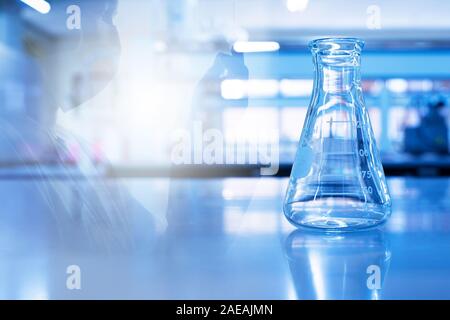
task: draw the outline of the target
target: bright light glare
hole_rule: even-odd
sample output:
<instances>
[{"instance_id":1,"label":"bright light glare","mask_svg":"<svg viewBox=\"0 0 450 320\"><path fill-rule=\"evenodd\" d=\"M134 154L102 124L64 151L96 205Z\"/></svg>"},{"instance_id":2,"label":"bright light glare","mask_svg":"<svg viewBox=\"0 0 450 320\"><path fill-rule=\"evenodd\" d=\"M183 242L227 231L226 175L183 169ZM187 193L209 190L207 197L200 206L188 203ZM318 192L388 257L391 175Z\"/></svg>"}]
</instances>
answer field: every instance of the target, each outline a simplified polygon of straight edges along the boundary
<instances>
[{"instance_id":1,"label":"bright light glare","mask_svg":"<svg viewBox=\"0 0 450 320\"><path fill-rule=\"evenodd\" d=\"M281 48L278 42L270 41L236 41L233 47L236 52L244 53L259 52L270 52L277 51Z\"/></svg>"},{"instance_id":2,"label":"bright light glare","mask_svg":"<svg viewBox=\"0 0 450 320\"><path fill-rule=\"evenodd\" d=\"M272 98L277 96L279 92L279 84L277 80L267 79L252 79L247 81L248 97L263 98L268 98L272 97Z\"/></svg>"},{"instance_id":3,"label":"bright light glare","mask_svg":"<svg viewBox=\"0 0 450 320\"><path fill-rule=\"evenodd\" d=\"M233 79L231 80L224 80L221 84L221 93L223 98L229 100L235 100L242 99L247 96L247 94L246 81L242 80Z\"/></svg>"},{"instance_id":4,"label":"bright light glare","mask_svg":"<svg viewBox=\"0 0 450 320\"><path fill-rule=\"evenodd\" d=\"M408 81L407 81L403 79L388 79L386 83L387 86L390 91L396 93L402 93L407 91L408 87Z\"/></svg>"},{"instance_id":5,"label":"bright light glare","mask_svg":"<svg viewBox=\"0 0 450 320\"><path fill-rule=\"evenodd\" d=\"M50 12L51 8L51 6L47 1L43 0L21 0L21 1L34 9L39 12L43 14L46 14Z\"/></svg>"},{"instance_id":6,"label":"bright light glare","mask_svg":"<svg viewBox=\"0 0 450 320\"><path fill-rule=\"evenodd\" d=\"M260 80L256 79L248 80L230 79L226 79L221 84L221 93L223 98L227 100L237 100L242 99L248 97L261 98L265 98L276 97L279 92L279 84L277 80L269 79Z\"/></svg>"},{"instance_id":7,"label":"bright light glare","mask_svg":"<svg viewBox=\"0 0 450 320\"><path fill-rule=\"evenodd\" d=\"M280 90L283 96L290 97L296 97L307 96L311 95L313 87L313 82L312 80L304 79L283 79L280 83Z\"/></svg>"},{"instance_id":8,"label":"bright light glare","mask_svg":"<svg viewBox=\"0 0 450 320\"><path fill-rule=\"evenodd\" d=\"M303 11L307 8L309 1L310 0L287 0L286 4L287 8L290 12L298 12Z\"/></svg>"}]
</instances>

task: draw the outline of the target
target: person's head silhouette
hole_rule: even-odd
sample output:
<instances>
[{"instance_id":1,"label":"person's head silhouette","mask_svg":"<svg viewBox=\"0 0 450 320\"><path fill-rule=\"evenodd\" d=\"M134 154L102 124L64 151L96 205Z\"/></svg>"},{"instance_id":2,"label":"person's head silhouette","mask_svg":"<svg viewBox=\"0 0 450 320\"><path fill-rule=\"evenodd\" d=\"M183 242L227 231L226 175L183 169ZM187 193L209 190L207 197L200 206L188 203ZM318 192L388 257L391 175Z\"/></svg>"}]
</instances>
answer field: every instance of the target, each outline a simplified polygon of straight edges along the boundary
<instances>
[{"instance_id":1,"label":"person's head silhouette","mask_svg":"<svg viewBox=\"0 0 450 320\"><path fill-rule=\"evenodd\" d=\"M19 1L2 2L6 17L6 28L8 35L0 36L0 43L6 43L15 53L15 73L21 73L17 70L27 69L26 74L22 72L23 78L33 77L42 91L41 112L54 113L57 108L68 110L78 106L101 91L110 81L116 72L120 50L120 44L118 34L113 22L113 18L116 12L117 0L62 0L60 1L49 1L51 9L47 14L43 14L27 6ZM14 41L9 40L14 34Z\"/></svg>"}]
</instances>

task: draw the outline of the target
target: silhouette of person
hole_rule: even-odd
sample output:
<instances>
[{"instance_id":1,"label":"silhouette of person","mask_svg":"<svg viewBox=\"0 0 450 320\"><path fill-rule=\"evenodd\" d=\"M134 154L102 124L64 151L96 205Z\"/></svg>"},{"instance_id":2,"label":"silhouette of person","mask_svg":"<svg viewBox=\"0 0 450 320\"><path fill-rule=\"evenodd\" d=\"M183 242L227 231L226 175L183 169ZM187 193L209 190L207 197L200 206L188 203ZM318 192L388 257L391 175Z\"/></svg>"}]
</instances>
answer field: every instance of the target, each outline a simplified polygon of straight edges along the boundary
<instances>
[{"instance_id":1,"label":"silhouette of person","mask_svg":"<svg viewBox=\"0 0 450 320\"><path fill-rule=\"evenodd\" d=\"M71 151L67 147L65 141L73 138L70 133L55 126L57 110L67 111L77 107L103 90L113 78L116 72L120 53L120 43L117 30L113 22L117 0L101 0L89 1L77 0L54 2L52 9L46 16L35 12L16 1L0 0L0 5L8 32L0 34L0 59L7 67L1 69L2 91L4 99L0 100L0 139L1 161L11 167L9 173L19 172L34 179L16 186L2 185L5 191L0 194L0 201L10 204L0 219L2 224L15 231L13 239L0 239L0 243L9 249L38 250L50 247L108 251L127 250L148 247L155 232L155 217L131 197L127 189L119 183L102 179L89 179L87 174L98 175L98 170L90 158L91 152L82 148L77 162L72 161ZM58 56L49 49L52 37L28 34L37 30L32 22L41 20L51 26L56 33L70 33L71 40L63 49L66 59L58 62ZM81 29L68 30L66 24L67 14L66 10L69 5L79 7L82 14ZM67 96L64 88L75 86L75 96ZM7 96L8 82L15 91L13 97ZM22 104L13 99L25 95ZM58 74L48 69L54 63ZM22 15L29 17L26 26Z\"/></svg>"}]
</instances>

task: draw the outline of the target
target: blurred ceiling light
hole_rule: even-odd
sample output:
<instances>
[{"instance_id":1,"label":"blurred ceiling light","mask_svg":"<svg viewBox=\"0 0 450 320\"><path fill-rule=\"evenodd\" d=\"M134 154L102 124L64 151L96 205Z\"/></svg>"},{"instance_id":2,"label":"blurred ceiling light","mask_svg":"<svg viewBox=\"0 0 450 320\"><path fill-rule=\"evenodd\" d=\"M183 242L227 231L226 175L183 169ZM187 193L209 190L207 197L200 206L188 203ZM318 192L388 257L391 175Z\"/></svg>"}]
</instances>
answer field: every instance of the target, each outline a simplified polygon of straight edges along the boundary
<instances>
[{"instance_id":1,"label":"blurred ceiling light","mask_svg":"<svg viewBox=\"0 0 450 320\"><path fill-rule=\"evenodd\" d=\"M292 12L299 12L303 11L307 8L309 1L310 0L287 0L286 2L286 6L289 11Z\"/></svg>"},{"instance_id":2,"label":"blurred ceiling light","mask_svg":"<svg viewBox=\"0 0 450 320\"><path fill-rule=\"evenodd\" d=\"M43 0L19 0L22 2L26 4L42 14L46 14L50 12L51 8L51 6L47 1Z\"/></svg>"},{"instance_id":3,"label":"blurred ceiling light","mask_svg":"<svg viewBox=\"0 0 450 320\"><path fill-rule=\"evenodd\" d=\"M404 79L388 79L386 83L387 88L392 92L397 93L402 93L407 91L408 87L408 81Z\"/></svg>"},{"instance_id":4,"label":"blurred ceiling light","mask_svg":"<svg viewBox=\"0 0 450 320\"><path fill-rule=\"evenodd\" d=\"M311 95L313 87L313 82L312 80L304 79L283 79L280 83L280 90L282 95L286 97L296 97L307 96Z\"/></svg>"},{"instance_id":5,"label":"blurred ceiling light","mask_svg":"<svg viewBox=\"0 0 450 320\"><path fill-rule=\"evenodd\" d=\"M244 53L257 52L270 52L277 51L281 48L278 42L270 41L238 41L236 42L235 42L233 47L236 52Z\"/></svg>"}]
</instances>

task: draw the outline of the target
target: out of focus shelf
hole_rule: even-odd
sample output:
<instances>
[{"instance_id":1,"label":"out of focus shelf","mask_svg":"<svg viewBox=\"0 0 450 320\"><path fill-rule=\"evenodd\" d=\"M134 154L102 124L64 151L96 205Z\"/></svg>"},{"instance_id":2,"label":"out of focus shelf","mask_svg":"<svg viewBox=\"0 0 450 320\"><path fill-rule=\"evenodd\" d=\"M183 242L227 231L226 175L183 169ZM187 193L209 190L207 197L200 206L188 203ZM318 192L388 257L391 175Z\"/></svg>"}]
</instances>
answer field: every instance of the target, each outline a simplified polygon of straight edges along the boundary
<instances>
[{"instance_id":1,"label":"out of focus shelf","mask_svg":"<svg viewBox=\"0 0 450 320\"><path fill-rule=\"evenodd\" d=\"M434 155L428 154L419 156L415 156L406 154L391 154L383 156L383 165L386 175L393 176L403 176L407 175L420 176L450 176L450 156L446 155Z\"/></svg>"},{"instance_id":2,"label":"out of focus shelf","mask_svg":"<svg viewBox=\"0 0 450 320\"><path fill-rule=\"evenodd\" d=\"M170 166L140 165L124 165L104 164L92 165L87 168L83 166L72 163L62 166L57 164L45 163L8 164L4 165L0 163L0 179L14 179L31 178L36 179L48 177L66 179L74 179L92 177L115 178L142 178L161 177L184 178L215 178L238 177L260 177L264 166L239 164L231 165L174 165ZM416 156L404 154L385 154L381 157L386 176L410 176L427 177L450 176L450 155L428 155ZM292 169L292 162L281 162L274 176L279 177L289 177ZM271 166L276 169L275 165Z\"/></svg>"}]
</instances>

